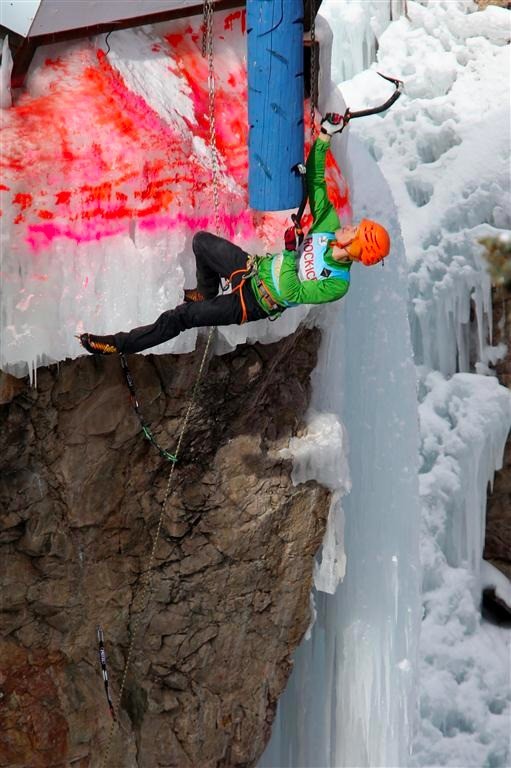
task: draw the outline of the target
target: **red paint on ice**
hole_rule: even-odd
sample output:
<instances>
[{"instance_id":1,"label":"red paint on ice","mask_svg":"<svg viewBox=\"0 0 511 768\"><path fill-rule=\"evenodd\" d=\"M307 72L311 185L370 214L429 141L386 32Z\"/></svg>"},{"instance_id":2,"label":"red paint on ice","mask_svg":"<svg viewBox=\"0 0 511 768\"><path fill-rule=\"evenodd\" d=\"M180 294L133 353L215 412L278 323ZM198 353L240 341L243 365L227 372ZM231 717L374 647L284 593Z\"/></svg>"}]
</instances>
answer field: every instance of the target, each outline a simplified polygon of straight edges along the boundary
<instances>
[{"instance_id":1,"label":"red paint on ice","mask_svg":"<svg viewBox=\"0 0 511 768\"><path fill-rule=\"evenodd\" d=\"M32 202L32 195L25 193L17 193L13 198L13 203L20 206L21 210L25 210L31 206Z\"/></svg>"},{"instance_id":2,"label":"red paint on ice","mask_svg":"<svg viewBox=\"0 0 511 768\"><path fill-rule=\"evenodd\" d=\"M10 204L18 206L13 236L26 243L35 252L49 249L57 238L84 243L129 233L134 220L140 229L153 232L185 228L192 231L202 228L214 229L209 124L208 62L201 55L202 38L199 17L194 23L174 22L163 43L150 44L145 55L160 70L165 88L165 70L171 69L168 88L175 88L176 80L182 82L174 100L168 97L165 103L175 105L175 113L164 120L140 95L129 89L120 72L112 66L105 52L83 47L47 60L36 74L36 95L24 94L12 108L3 112L1 168L10 186L2 184L0 190L11 192ZM281 229L282 217L254 212L248 208L247 97L246 74L240 35L246 32L246 12L242 9L225 15L223 23L226 41L215 49L216 95L216 139L221 171L219 178L220 222L224 234L271 241ZM341 213L349 209L348 194L331 154L327 160L329 192Z\"/></svg>"},{"instance_id":3,"label":"red paint on ice","mask_svg":"<svg viewBox=\"0 0 511 768\"><path fill-rule=\"evenodd\" d=\"M244 10L239 10L227 15L224 21L224 29L231 31L235 30L235 26L234 22L239 22L239 30L244 35L246 31L246 9L242 9Z\"/></svg>"},{"instance_id":4,"label":"red paint on ice","mask_svg":"<svg viewBox=\"0 0 511 768\"><path fill-rule=\"evenodd\" d=\"M68 204L71 198L71 192L67 191L62 191L58 193L56 193L56 204Z\"/></svg>"}]
</instances>

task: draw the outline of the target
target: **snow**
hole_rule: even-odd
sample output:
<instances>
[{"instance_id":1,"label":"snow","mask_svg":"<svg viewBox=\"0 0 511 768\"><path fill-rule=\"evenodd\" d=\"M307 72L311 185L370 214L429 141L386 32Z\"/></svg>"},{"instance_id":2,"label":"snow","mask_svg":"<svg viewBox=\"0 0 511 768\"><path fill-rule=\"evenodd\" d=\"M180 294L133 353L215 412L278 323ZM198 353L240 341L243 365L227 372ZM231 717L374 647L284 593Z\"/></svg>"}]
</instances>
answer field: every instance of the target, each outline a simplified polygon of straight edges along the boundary
<instances>
[{"instance_id":1,"label":"snow","mask_svg":"<svg viewBox=\"0 0 511 768\"><path fill-rule=\"evenodd\" d=\"M306 428L284 453L294 457L293 481L319 480L333 491L325 542L316 562L311 629L295 656L294 670L280 704L272 738L260 767L327 768L412 765L505 768L511 761L508 730L511 714L509 633L481 620L480 589L490 582L509 599L509 582L481 562L487 487L500 463L511 420L510 395L491 374L490 366L504 351L491 345L490 283L479 240L486 236L510 237L509 148L509 11L491 6L480 13L472 0L391 0L324 0L316 31L321 44L320 111L364 108L387 99L393 88L375 74L379 71L404 79L406 91L388 113L355 121L331 144L339 168L328 167L329 188L345 221L365 216L383 221L392 235L392 252L383 269L354 266L352 286L345 300L328 307L290 309L279 319L220 329L214 347L218 355L245 341L272 342L294 331L301 322L321 325L323 336ZM18 375L35 374L37 366L80 354L73 333L110 332L154 320L160 312L181 302L183 285L194 285L191 237L197 228L214 228L207 112L207 65L200 55L200 16L191 20L116 32L96 40L50 46L37 52L23 94L16 94L14 107L1 110L5 172L2 181L0 367ZM253 253L279 248L289 214L256 215L247 209L244 14L229 11L215 14L220 206L222 231ZM189 331L156 351L186 352L195 347L196 331ZM2 57L1 96L6 96L8 56Z\"/></svg>"},{"instance_id":2,"label":"snow","mask_svg":"<svg viewBox=\"0 0 511 768\"><path fill-rule=\"evenodd\" d=\"M481 592L486 580L481 570L485 520L486 490L495 469L501 467L503 446L511 423L511 397L492 377L460 373L447 380L439 373L420 369L419 386L422 464L419 475L422 504L421 559L423 571L423 616L420 650L420 727L416 736L414 754L417 765L468 766L505 766L509 764L509 725L511 714L509 639L505 632L482 621L480 613ZM500 589L509 581L498 572Z\"/></svg>"},{"instance_id":3,"label":"snow","mask_svg":"<svg viewBox=\"0 0 511 768\"><path fill-rule=\"evenodd\" d=\"M440 373L419 369L419 413L421 428L421 450L420 489L424 511L421 524L428 530L423 540L429 548L422 555L424 589L437 581L440 572L436 558L430 559L432 554L430 546L434 540L440 554L451 567L465 566L478 580L484 541L487 484L492 480L494 470L501 467L504 444L511 424L511 399L507 390L499 385L495 378L473 374L456 374L447 381Z\"/></svg>"},{"instance_id":4,"label":"snow","mask_svg":"<svg viewBox=\"0 0 511 768\"><path fill-rule=\"evenodd\" d=\"M495 590L495 595L511 609L511 582L505 575L488 561L483 560L481 567L481 589L492 588Z\"/></svg>"},{"instance_id":5,"label":"snow","mask_svg":"<svg viewBox=\"0 0 511 768\"><path fill-rule=\"evenodd\" d=\"M494 6L481 13L465 14L475 6L466 1L427 3L408 2L408 19L403 17L389 26L379 40L378 69L404 79L406 93L384 117L376 116L352 124L352 130L365 139L389 181L398 206L410 267L410 314L416 362L452 375L457 370L469 371L470 355L469 315L472 299L478 324L477 360L484 360L485 340L489 327L490 285L478 240L510 228L509 159L509 85L509 49L502 44L510 37L508 11ZM344 98L354 109L365 106L372 99L384 98L390 87L374 76L374 70L361 73L342 86Z\"/></svg>"},{"instance_id":6,"label":"snow","mask_svg":"<svg viewBox=\"0 0 511 768\"><path fill-rule=\"evenodd\" d=\"M345 561L343 534L344 522L342 506L342 497L352 489L348 461L347 434L336 413L320 412L311 407L307 415L307 424L305 432L302 436L290 439L289 448L280 450L283 457L293 459L292 481L297 484L313 479L333 491L326 531L321 556L316 564L314 581L317 589L333 595L345 572Z\"/></svg>"}]
</instances>

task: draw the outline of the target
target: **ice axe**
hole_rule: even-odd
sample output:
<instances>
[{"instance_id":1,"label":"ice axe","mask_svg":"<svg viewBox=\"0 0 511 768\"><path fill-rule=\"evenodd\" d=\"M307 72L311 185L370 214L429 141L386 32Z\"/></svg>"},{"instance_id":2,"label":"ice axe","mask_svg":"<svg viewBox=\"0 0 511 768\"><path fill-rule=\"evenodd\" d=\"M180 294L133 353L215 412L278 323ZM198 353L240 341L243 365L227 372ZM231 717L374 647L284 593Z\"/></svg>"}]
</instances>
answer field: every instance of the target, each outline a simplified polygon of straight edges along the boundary
<instances>
[{"instance_id":1,"label":"ice axe","mask_svg":"<svg viewBox=\"0 0 511 768\"><path fill-rule=\"evenodd\" d=\"M382 105L358 111L352 112L348 107L346 110L343 117L344 124L343 127L352 119L380 113L390 108L400 96L402 92L403 82L401 80L384 75L379 72L376 73L384 79L394 84L395 88L394 92Z\"/></svg>"},{"instance_id":2,"label":"ice axe","mask_svg":"<svg viewBox=\"0 0 511 768\"><path fill-rule=\"evenodd\" d=\"M394 84L395 90L391 96L381 105L363 110L353 111L347 108L343 116L343 125L339 133L346 127L350 120L366 116L383 112L390 108L397 100L401 96L403 85L403 81L377 72L380 77ZM305 165L299 163L292 168L295 173L299 173L302 177L303 189L303 196L298 210L296 214L292 214L291 218L298 235L303 234L303 230L301 225L301 221L307 203L308 195L305 172L306 173Z\"/></svg>"}]
</instances>

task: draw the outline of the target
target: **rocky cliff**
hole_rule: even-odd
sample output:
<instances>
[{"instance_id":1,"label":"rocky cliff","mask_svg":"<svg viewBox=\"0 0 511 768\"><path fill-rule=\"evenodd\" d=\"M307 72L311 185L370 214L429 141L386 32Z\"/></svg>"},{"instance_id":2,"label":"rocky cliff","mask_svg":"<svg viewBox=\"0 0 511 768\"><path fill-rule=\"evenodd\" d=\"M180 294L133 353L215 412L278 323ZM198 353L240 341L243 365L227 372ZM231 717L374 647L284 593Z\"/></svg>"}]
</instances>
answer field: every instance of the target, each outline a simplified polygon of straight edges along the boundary
<instances>
[{"instance_id":1,"label":"rocky cliff","mask_svg":"<svg viewBox=\"0 0 511 768\"><path fill-rule=\"evenodd\" d=\"M491 562L511 579L511 435L507 442L502 469L496 473L494 486L488 498L484 558ZM493 312L494 344L505 344L507 348L505 355L495 366L497 376L501 384L511 389L511 292L502 287L493 289Z\"/></svg>"},{"instance_id":2,"label":"rocky cliff","mask_svg":"<svg viewBox=\"0 0 511 768\"><path fill-rule=\"evenodd\" d=\"M116 702L133 626L141 619L107 764L125 768L253 766L268 740L278 698L290 672L292 654L308 626L313 559L321 543L329 502L329 492L311 482L294 487L290 479L291 463L278 453L302 427L319 340L319 331L302 329L278 344L248 346L210 359L176 469L157 550L150 603L141 616L134 601L147 563L171 467L141 435L117 358L83 357L38 370L36 385L1 375L0 438L0 585L2 597L0 668L0 766L70 766L82 768L100 765L111 722L97 656L96 626L104 628L111 688ZM200 361L200 351L181 356L133 356L130 361L144 415L161 443L173 450Z\"/></svg>"}]
</instances>

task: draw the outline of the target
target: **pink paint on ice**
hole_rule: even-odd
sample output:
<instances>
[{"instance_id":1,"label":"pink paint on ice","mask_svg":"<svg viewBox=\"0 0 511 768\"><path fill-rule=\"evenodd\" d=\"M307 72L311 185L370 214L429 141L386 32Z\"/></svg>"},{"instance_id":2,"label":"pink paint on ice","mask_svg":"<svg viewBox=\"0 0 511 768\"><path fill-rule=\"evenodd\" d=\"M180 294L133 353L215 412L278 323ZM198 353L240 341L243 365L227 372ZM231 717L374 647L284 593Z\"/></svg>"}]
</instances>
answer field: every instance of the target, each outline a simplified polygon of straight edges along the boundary
<instances>
[{"instance_id":1,"label":"pink paint on ice","mask_svg":"<svg viewBox=\"0 0 511 768\"><path fill-rule=\"evenodd\" d=\"M128 233L133 221L144 231L215 229L210 155L198 156L194 138L205 148L209 147L207 64L201 54L200 18L190 21L174 22L165 43L153 46L146 54L160 60L165 53L174 76L181 79L183 98L191 99L195 115L186 133L164 122L140 95L133 93L105 54L92 48L73 49L44 64L45 94L37 98L24 93L15 106L5 111L1 137L3 150L1 162L5 179L4 194L16 208L12 237L27 243L34 254L49 250L58 238L84 244ZM240 235L247 239L275 239L284 218L280 215L256 213L248 208L247 95L246 71L243 61L233 53L245 31L245 11L236 11L223 17L225 42L216 50L216 141L221 170L218 180L221 231L228 237ZM327 170L329 193L341 215L350 211L348 192L333 158L329 156Z\"/></svg>"}]
</instances>

